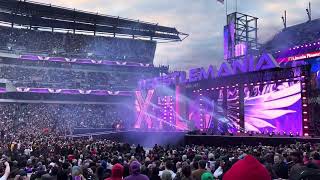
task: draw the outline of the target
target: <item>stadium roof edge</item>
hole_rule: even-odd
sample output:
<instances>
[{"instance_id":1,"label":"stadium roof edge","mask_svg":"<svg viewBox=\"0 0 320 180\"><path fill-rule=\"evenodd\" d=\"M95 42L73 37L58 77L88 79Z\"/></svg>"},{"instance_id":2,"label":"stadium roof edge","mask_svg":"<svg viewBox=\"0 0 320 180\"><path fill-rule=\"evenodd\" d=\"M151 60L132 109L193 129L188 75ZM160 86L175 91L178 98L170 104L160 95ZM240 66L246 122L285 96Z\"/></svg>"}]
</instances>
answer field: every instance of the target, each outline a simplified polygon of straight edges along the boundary
<instances>
[{"instance_id":1,"label":"stadium roof edge","mask_svg":"<svg viewBox=\"0 0 320 180\"><path fill-rule=\"evenodd\" d=\"M100 14L57 6L32 1L20 0L0 0L0 11L2 14L3 19L1 21L19 24L22 18L26 20L24 24L29 23L31 27L33 22L40 21L35 25L38 27L60 28L65 25L65 29L70 29L72 26L74 30L78 30L76 27L82 26L81 30L103 33L111 33L115 35L119 34L140 37L148 37L152 40L182 41L188 35L179 31L173 27L162 26L155 23L144 22L139 20L135 20ZM49 26L49 24L54 24L59 22L59 27ZM52 21L49 23L42 23L46 21Z\"/></svg>"}]
</instances>

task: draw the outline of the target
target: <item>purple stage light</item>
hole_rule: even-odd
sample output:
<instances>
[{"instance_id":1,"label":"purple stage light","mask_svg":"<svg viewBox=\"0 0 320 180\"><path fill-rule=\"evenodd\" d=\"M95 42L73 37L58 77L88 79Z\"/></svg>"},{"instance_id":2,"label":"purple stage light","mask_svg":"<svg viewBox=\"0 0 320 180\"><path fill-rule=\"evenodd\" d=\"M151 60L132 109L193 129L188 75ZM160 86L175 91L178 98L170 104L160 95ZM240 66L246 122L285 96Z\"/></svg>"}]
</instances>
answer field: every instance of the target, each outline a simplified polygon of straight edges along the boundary
<instances>
[{"instance_id":1,"label":"purple stage light","mask_svg":"<svg viewBox=\"0 0 320 180\"><path fill-rule=\"evenodd\" d=\"M151 100L153 96L154 92L154 90L149 90L148 92L145 100L143 99L141 91L136 91L136 96L138 104L140 111L137 119L134 126L136 128L141 128L141 123L145 120L147 124L149 129L150 129L152 125L152 121L150 115L148 113L148 109L151 105Z\"/></svg>"},{"instance_id":2,"label":"purple stage light","mask_svg":"<svg viewBox=\"0 0 320 180\"><path fill-rule=\"evenodd\" d=\"M55 57L47 57L35 55L21 55L20 58L21 60L38 61L42 61L61 62L71 63L86 64L95 64L108 65L127 66L146 67L153 67L153 65L151 64L147 64L132 62L123 62L107 60L97 60L89 59L73 58Z\"/></svg>"},{"instance_id":3,"label":"purple stage light","mask_svg":"<svg viewBox=\"0 0 320 180\"><path fill-rule=\"evenodd\" d=\"M18 87L16 88L17 92L39 93L44 94L67 94L74 95L78 94L87 95L108 96L132 96L133 92L131 91L118 91L100 90L90 90L72 89L63 89L45 88L34 88L22 87Z\"/></svg>"}]
</instances>

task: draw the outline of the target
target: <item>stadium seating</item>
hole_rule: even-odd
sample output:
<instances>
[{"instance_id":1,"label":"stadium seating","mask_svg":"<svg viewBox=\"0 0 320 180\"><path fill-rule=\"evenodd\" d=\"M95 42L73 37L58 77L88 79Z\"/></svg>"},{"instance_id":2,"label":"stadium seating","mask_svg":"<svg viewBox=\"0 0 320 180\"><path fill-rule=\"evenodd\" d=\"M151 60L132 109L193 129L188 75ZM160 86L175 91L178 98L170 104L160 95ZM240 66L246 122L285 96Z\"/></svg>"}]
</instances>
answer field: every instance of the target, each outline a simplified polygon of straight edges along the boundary
<instances>
[{"instance_id":1,"label":"stadium seating","mask_svg":"<svg viewBox=\"0 0 320 180\"><path fill-rule=\"evenodd\" d=\"M0 64L0 79L5 79L11 81L15 86L20 87L47 88L79 89L100 90L134 90L137 86L139 79L150 78L157 74L152 71L141 74L135 71L131 72L103 71L88 70L84 70L65 68L57 68L37 67L18 65L14 65Z\"/></svg>"},{"instance_id":2,"label":"stadium seating","mask_svg":"<svg viewBox=\"0 0 320 180\"><path fill-rule=\"evenodd\" d=\"M156 43L152 41L135 40L131 39L118 38L99 36L86 35L82 34L64 33L45 31L41 31L34 29L25 29L11 28L0 26L0 49L7 50L17 53L22 53L45 54L58 56L59 55L67 57L78 57L83 58L87 57L110 60L125 61L130 61L142 63L148 63L152 64L156 47Z\"/></svg>"},{"instance_id":3,"label":"stadium seating","mask_svg":"<svg viewBox=\"0 0 320 180\"><path fill-rule=\"evenodd\" d=\"M1 130L13 132L19 134L24 133L28 134L29 133L41 134L46 129L56 133L63 133L71 134L73 128L113 128L114 124L126 121L129 126L130 119L126 116L130 114L130 110L124 106L107 104L103 105L93 104L82 105L72 104L49 104L5 103L1 103L0 108Z\"/></svg>"},{"instance_id":4,"label":"stadium seating","mask_svg":"<svg viewBox=\"0 0 320 180\"><path fill-rule=\"evenodd\" d=\"M318 41L320 38L320 34L318 30L320 24L320 20L319 19L315 19L315 20L309 22L303 23L293 26L288 27L275 35L273 38L262 45L261 51L276 52L274 51L282 50L286 50L290 48L294 48L295 46L299 46L304 44L307 43L307 44Z\"/></svg>"}]
</instances>

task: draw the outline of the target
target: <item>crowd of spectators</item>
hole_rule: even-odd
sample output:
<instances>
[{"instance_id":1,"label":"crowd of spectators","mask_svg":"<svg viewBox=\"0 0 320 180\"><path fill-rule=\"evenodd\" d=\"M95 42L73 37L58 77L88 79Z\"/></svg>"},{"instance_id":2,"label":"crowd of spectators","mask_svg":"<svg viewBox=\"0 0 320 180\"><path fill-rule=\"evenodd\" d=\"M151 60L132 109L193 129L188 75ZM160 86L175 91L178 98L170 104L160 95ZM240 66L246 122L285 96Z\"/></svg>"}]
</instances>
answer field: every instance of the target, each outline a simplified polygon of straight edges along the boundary
<instances>
[{"instance_id":1,"label":"crowd of spectators","mask_svg":"<svg viewBox=\"0 0 320 180\"><path fill-rule=\"evenodd\" d=\"M275 35L272 39L263 44L261 50L264 51L273 52L273 53L279 50L286 50L286 53L289 48L294 48L305 44L309 45L310 43L312 44L317 41L320 40L319 25L319 19L312 21L300 24L285 28L280 32ZM299 50L299 48L298 47L297 51Z\"/></svg>"},{"instance_id":2,"label":"crowd of spectators","mask_svg":"<svg viewBox=\"0 0 320 180\"><path fill-rule=\"evenodd\" d=\"M144 148L139 145L132 145L110 141L90 138L86 139L80 139L60 138L50 133L45 135L23 134L6 138L1 135L2 142L0 146L0 152L2 156L0 168L0 173L4 174L1 180L8 178L25 179L51 179L66 180L73 179L86 180L84 179L109 180L149 180L211 180L215 179L232 180L259 180L282 179L300 179L301 174L308 172L314 176L311 180L319 178L320 158L319 152L320 148L319 144L314 144L308 143L304 144L298 143L289 145L269 146L260 145L256 146L248 146L244 145L238 146L213 147L189 145L183 146L168 146L164 147L156 145L152 148Z\"/></svg>"},{"instance_id":3,"label":"crowd of spectators","mask_svg":"<svg viewBox=\"0 0 320 180\"><path fill-rule=\"evenodd\" d=\"M9 65L2 64L4 65L0 65L0 79L6 79L12 82L16 87L51 88L69 89L73 89L106 90L134 90L137 86L139 80L144 79L149 76L152 77L152 73L127 72L113 71L108 71L80 70L65 68L43 68L27 66Z\"/></svg>"},{"instance_id":4,"label":"crowd of spectators","mask_svg":"<svg viewBox=\"0 0 320 180\"><path fill-rule=\"evenodd\" d=\"M106 105L88 104L79 105L75 104L29 104L7 103L2 103L0 106L0 131L15 134L22 134L27 133L40 134L45 131L54 132L58 134L67 135L73 134L73 128L114 128L114 125L125 121L128 125L130 124L128 116L131 112L125 106L105 104Z\"/></svg>"},{"instance_id":5,"label":"crowd of spectators","mask_svg":"<svg viewBox=\"0 0 320 180\"><path fill-rule=\"evenodd\" d=\"M156 47L156 43L152 41L135 40L131 39L98 36L79 34L46 31L42 31L35 29L24 29L4 27L0 27L0 47L6 50L25 52L41 53L58 55L60 54L69 57L86 57L88 56L102 59L117 60L131 61L143 63L152 63Z\"/></svg>"}]
</instances>

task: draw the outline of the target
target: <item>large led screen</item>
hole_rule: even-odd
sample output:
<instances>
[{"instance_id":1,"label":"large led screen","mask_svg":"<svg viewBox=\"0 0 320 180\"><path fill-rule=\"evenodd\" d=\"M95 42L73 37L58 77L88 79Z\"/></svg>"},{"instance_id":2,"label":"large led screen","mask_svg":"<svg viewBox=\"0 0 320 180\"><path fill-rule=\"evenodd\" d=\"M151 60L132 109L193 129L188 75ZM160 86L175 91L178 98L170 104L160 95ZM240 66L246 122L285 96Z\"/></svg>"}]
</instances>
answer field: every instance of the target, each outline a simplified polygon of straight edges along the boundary
<instances>
[{"instance_id":1,"label":"large led screen","mask_svg":"<svg viewBox=\"0 0 320 180\"><path fill-rule=\"evenodd\" d=\"M239 93L239 88L237 87L231 87L227 89L227 117L228 121L232 124L229 127L229 132L234 132L232 133L238 132L236 131L240 129L240 113L239 100L240 102Z\"/></svg>"},{"instance_id":2,"label":"large led screen","mask_svg":"<svg viewBox=\"0 0 320 180\"><path fill-rule=\"evenodd\" d=\"M302 133L302 112L301 89L301 85L299 81L293 81L291 82L283 82L250 86L244 88L244 107L245 115L244 119L245 123L245 128L247 131L262 132L284 132L288 133L291 132L295 133L297 132Z\"/></svg>"},{"instance_id":3,"label":"large led screen","mask_svg":"<svg viewBox=\"0 0 320 180\"><path fill-rule=\"evenodd\" d=\"M135 129L146 130L169 131L182 131L189 130L188 127L187 121L181 117L180 112L180 101L184 100L178 92L176 93L174 89L164 88L165 87L161 87L154 89L150 90L136 91L135 94L135 108L136 116L135 121L133 126Z\"/></svg>"},{"instance_id":4,"label":"large led screen","mask_svg":"<svg viewBox=\"0 0 320 180\"><path fill-rule=\"evenodd\" d=\"M189 119L194 129L198 129L208 131L214 133L212 134L217 134L231 132L235 132L238 127L238 123L239 109L235 106L238 106L239 101L238 90L234 88L234 89L217 88L213 88L209 90L205 90L201 92L197 92L197 95L193 98L193 102L189 104Z\"/></svg>"}]
</instances>

